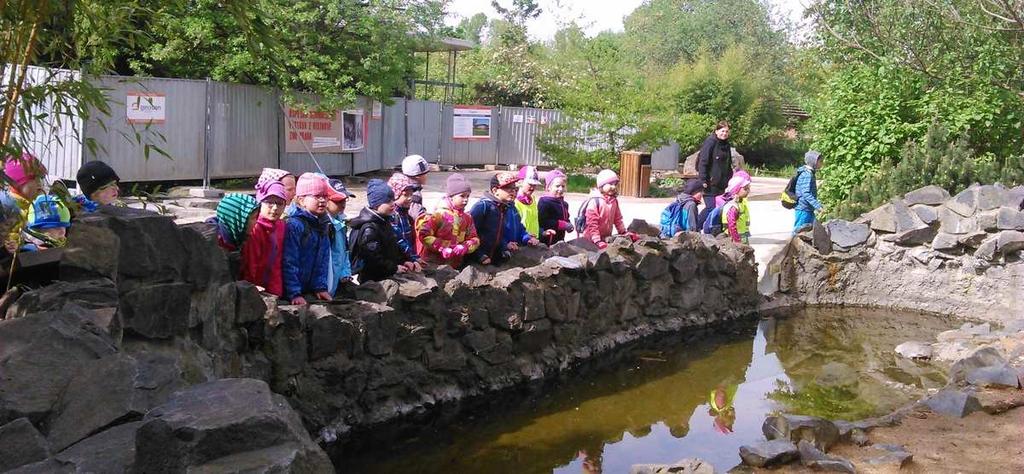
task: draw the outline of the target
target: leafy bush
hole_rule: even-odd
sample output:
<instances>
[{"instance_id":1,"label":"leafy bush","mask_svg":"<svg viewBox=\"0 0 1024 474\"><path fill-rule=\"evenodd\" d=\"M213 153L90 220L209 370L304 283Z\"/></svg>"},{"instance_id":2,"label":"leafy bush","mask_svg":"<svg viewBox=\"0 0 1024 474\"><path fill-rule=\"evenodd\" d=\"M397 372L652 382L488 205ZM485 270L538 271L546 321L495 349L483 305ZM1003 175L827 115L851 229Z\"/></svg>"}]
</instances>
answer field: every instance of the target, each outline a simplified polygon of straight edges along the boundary
<instances>
[{"instance_id":1,"label":"leafy bush","mask_svg":"<svg viewBox=\"0 0 1024 474\"><path fill-rule=\"evenodd\" d=\"M1000 182L1009 187L1024 183L1024 155L1002 159L989 154L979 155L970 148L964 136L953 138L947 127L933 122L923 139L908 143L904 148L900 159L885 158L877 171L866 174L864 179L850 190L849 197L835 208L834 214L842 218L852 219L883 204L891 198L927 185L937 185L954 194L974 183L991 183ZM832 165L826 160L826 169Z\"/></svg>"}]
</instances>

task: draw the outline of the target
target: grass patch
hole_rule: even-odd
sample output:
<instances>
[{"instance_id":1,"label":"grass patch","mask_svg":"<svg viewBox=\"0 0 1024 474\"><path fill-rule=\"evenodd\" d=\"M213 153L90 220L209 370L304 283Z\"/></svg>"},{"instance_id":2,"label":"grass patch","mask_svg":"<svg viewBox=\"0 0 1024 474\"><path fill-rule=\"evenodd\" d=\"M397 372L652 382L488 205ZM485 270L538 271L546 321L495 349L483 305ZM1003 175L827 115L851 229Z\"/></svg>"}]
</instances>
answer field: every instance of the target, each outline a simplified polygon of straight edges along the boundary
<instances>
[{"instance_id":1,"label":"grass patch","mask_svg":"<svg viewBox=\"0 0 1024 474\"><path fill-rule=\"evenodd\" d=\"M574 193L589 193L591 189L595 186L595 178L587 175L573 174L569 174L567 177L567 192Z\"/></svg>"},{"instance_id":2,"label":"grass patch","mask_svg":"<svg viewBox=\"0 0 1024 474\"><path fill-rule=\"evenodd\" d=\"M777 165L773 166L769 165L763 166L753 166L748 169L748 171L752 176L765 177L785 178L788 179L795 175L798 167L792 164L786 164L784 165Z\"/></svg>"}]
</instances>

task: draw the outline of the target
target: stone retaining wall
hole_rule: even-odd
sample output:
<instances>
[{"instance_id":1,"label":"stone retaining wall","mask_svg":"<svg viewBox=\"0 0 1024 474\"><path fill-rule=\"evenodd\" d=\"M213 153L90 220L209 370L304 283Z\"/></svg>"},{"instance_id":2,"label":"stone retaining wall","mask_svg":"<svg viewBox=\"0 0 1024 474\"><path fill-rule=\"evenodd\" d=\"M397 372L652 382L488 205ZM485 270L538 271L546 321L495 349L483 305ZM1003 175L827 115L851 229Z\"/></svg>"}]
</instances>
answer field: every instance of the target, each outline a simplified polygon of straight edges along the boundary
<instances>
[{"instance_id":1,"label":"stone retaining wall","mask_svg":"<svg viewBox=\"0 0 1024 474\"><path fill-rule=\"evenodd\" d=\"M322 466L325 458L308 437L295 431L289 404L299 412L306 429L328 444L352 429L373 426L445 402L488 393L557 373L627 342L650 335L726 321L752 312L759 303L752 249L690 233L669 241L649 238L634 244L623 238L601 253L589 243L520 251L515 260L519 267L498 270L470 267L459 273L446 267L397 280L362 285L352 290L351 299L302 307L279 305L247 283L233 281L230 260L213 242L213 230L202 224L177 228L169 218L131 209L109 209L76 220L60 265L61 282L0 303L0 375L0 459L8 448L5 426L36 429L34 449L37 470L50 471L58 466L83 468L73 455L75 447L101 443L134 447L111 456L102 469L212 469L225 465ZM175 439L173 452L157 461L134 458L135 452L154 453ZM225 415L199 425L189 413L200 409ZM253 443L237 443L231 432L244 433ZM177 431L205 434L183 442ZM245 405L259 406L262 414L246 415ZM279 428L284 434L276 438L269 432Z\"/></svg>"},{"instance_id":2,"label":"stone retaining wall","mask_svg":"<svg viewBox=\"0 0 1024 474\"><path fill-rule=\"evenodd\" d=\"M1024 246L1024 214L1018 210L1024 195L1024 187L1008 189L998 185L975 185L952 197L941 188L930 186L906 194L852 222L834 220L802 233L773 258L760 284L761 293L771 295L770 306L793 304L846 304L918 310L989 321L1007 321L1024 317L1024 263L1021 252Z\"/></svg>"}]
</instances>

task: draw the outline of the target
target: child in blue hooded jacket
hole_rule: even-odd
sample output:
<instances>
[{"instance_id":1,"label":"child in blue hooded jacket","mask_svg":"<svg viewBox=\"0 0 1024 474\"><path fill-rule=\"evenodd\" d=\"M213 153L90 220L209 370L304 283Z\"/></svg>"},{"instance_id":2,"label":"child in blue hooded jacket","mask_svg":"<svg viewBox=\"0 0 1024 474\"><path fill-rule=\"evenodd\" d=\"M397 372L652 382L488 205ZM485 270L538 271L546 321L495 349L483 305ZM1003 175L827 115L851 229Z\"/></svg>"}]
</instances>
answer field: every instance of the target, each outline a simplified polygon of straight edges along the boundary
<instances>
[{"instance_id":1,"label":"child in blue hooded jacket","mask_svg":"<svg viewBox=\"0 0 1024 474\"><path fill-rule=\"evenodd\" d=\"M797 203L795 207L795 220L793 232L795 236L799 228L815 223L815 211L821 211L823 207L817 197L817 189L815 173L822 165L822 159L819 152L810 149L805 155L805 165L798 169L798 174L796 186Z\"/></svg>"},{"instance_id":2,"label":"child in blue hooded jacket","mask_svg":"<svg viewBox=\"0 0 1024 474\"><path fill-rule=\"evenodd\" d=\"M328 185L329 199L327 204L328 214L334 230L331 252L331 262L328 291L332 296L336 294L340 284L351 280L352 274L350 259L348 252L347 221L345 210L347 199L354 196L347 189L342 181L338 179L328 179Z\"/></svg>"},{"instance_id":3,"label":"child in blue hooded jacket","mask_svg":"<svg viewBox=\"0 0 1024 474\"><path fill-rule=\"evenodd\" d=\"M509 259L512 253L518 250L520 245L539 245L539 240L529 234L524 226L513 202L516 195L516 184L520 179L512 172L501 172L492 177L490 184L490 192L486 193L483 198L476 202L469 212L473 219L481 244L471 258L481 263L498 265Z\"/></svg>"},{"instance_id":4,"label":"child in blue hooded jacket","mask_svg":"<svg viewBox=\"0 0 1024 474\"><path fill-rule=\"evenodd\" d=\"M329 194L327 182L323 177L312 173L304 173L299 179L296 188L296 195L299 199L295 213L287 218L282 272L285 298L295 305L303 305L307 303L304 294L314 294L318 299L331 300L329 281L333 227L327 213L327 203Z\"/></svg>"}]
</instances>

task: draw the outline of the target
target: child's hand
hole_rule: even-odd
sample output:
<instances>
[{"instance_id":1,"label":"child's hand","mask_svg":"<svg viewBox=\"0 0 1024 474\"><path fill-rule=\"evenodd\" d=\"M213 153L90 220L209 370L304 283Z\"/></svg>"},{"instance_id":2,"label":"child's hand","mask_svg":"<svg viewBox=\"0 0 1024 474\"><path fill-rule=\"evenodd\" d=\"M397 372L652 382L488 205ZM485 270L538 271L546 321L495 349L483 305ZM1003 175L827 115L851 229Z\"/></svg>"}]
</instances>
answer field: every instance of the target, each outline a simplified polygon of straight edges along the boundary
<instances>
[{"instance_id":1,"label":"child's hand","mask_svg":"<svg viewBox=\"0 0 1024 474\"><path fill-rule=\"evenodd\" d=\"M640 239L640 236L636 233L632 231L628 231L625 235L633 242L635 242Z\"/></svg>"},{"instance_id":2,"label":"child's hand","mask_svg":"<svg viewBox=\"0 0 1024 474\"><path fill-rule=\"evenodd\" d=\"M455 249L452 247L443 247L440 252L443 259L450 259L454 254L455 256Z\"/></svg>"},{"instance_id":3,"label":"child's hand","mask_svg":"<svg viewBox=\"0 0 1024 474\"><path fill-rule=\"evenodd\" d=\"M529 246L536 246L540 244L540 242L537 238L531 237L527 242Z\"/></svg>"},{"instance_id":4,"label":"child's hand","mask_svg":"<svg viewBox=\"0 0 1024 474\"><path fill-rule=\"evenodd\" d=\"M407 271L412 272L418 272L422 271L422 267L420 263L415 261L411 261L406 263Z\"/></svg>"},{"instance_id":5,"label":"child's hand","mask_svg":"<svg viewBox=\"0 0 1024 474\"><path fill-rule=\"evenodd\" d=\"M608 246L609 245L605 242L603 241L597 241L599 242L595 242L595 243L599 250L603 250L607 248Z\"/></svg>"},{"instance_id":6,"label":"child's hand","mask_svg":"<svg viewBox=\"0 0 1024 474\"><path fill-rule=\"evenodd\" d=\"M553 229L549 229L545 231L544 231L543 235L546 237L554 237L556 234L558 232Z\"/></svg>"},{"instance_id":7,"label":"child's hand","mask_svg":"<svg viewBox=\"0 0 1024 474\"><path fill-rule=\"evenodd\" d=\"M308 304L304 297L300 296L295 297L291 299L291 304L294 305L300 305L298 306L306 305Z\"/></svg>"},{"instance_id":8,"label":"child's hand","mask_svg":"<svg viewBox=\"0 0 1024 474\"><path fill-rule=\"evenodd\" d=\"M322 291L317 293L316 294L317 298L321 300L328 301L332 300L333 298L328 291Z\"/></svg>"},{"instance_id":9,"label":"child's hand","mask_svg":"<svg viewBox=\"0 0 1024 474\"><path fill-rule=\"evenodd\" d=\"M457 256L464 256L468 252L468 248L464 245L463 244L459 244L454 247L453 248L452 255Z\"/></svg>"},{"instance_id":10,"label":"child's hand","mask_svg":"<svg viewBox=\"0 0 1024 474\"><path fill-rule=\"evenodd\" d=\"M481 259L481 264L486 265L487 265L491 264L491 260L490 257L486 257L485 255L485 257Z\"/></svg>"},{"instance_id":11,"label":"child's hand","mask_svg":"<svg viewBox=\"0 0 1024 474\"><path fill-rule=\"evenodd\" d=\"M396 273L400 273L399 274L408 272L407 271L406 266L403 264L399 264L396 269Z\"/></svg>"},{"instance_id":12,"label":"child's hand","mask_svg":"<svg viewBox=\"0 0 1024 474\"><path fill-rule=\"evenodd\" d=\"M518 244L515 242L509 242L507 246L507 249L510 251L517 251L519 248Z\"/></svg>"}]
</instances>

